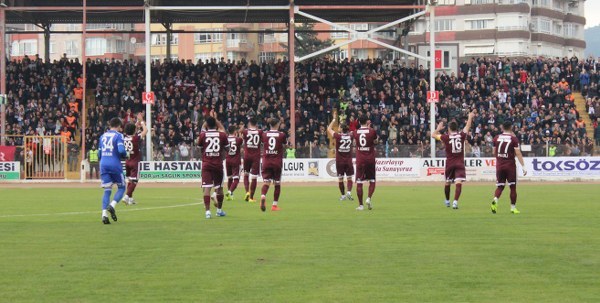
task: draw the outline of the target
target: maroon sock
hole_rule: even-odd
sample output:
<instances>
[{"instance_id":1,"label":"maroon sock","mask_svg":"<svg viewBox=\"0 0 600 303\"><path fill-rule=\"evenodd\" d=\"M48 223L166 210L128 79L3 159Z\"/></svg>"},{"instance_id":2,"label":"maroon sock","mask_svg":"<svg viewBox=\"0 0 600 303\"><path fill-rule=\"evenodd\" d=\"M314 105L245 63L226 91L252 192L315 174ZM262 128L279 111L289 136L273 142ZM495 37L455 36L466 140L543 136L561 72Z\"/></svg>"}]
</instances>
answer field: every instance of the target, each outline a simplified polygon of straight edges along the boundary
<instances>
[{"instance_id":1,"label":"maroon sock","mask_svg":"<svg viewBox=\"0 0 600 303\"><path fill-rule=\"evenodd\" d=\"M204 200L205 210L210 210L210 195L204 195Z\"/></svg>"},{"instance_id":2,"label":"maroon sock","mask_svg":"<svg viewBox=\"0 0 600 303\"><path fill-rule=\"evenodd\" d=\"M137 186L137 182L130 182L128 186L127 193L127 195L131 198L132 198L135 190Z\"/></svg>"},{"instance_id":3,"label":"maroon sock","mask_svg":"<svg viewBox=\"0 0 600 303\"><path fill-rule=\"evenodd\" d=\"M342 196L343 195L345 194L344 183L343 181L339 181L338 184L339 184L339 188Z\"/></svg>"},{"instance_id":4,"label":"maroon sock","mask_svg":"<svg viewBox=\"0 0 600 303\"><path fill-rule=\"evenodd\" d=\"M220 209L222 209L224 197L223 193L218 193L216 197L217 197L217 207Z\"/></svg>"},{"instance_id":5,"label":"maroon sock","mask_svg":"<svg viewBox=\"0 0 600 303\"><path fill-rule=\"evenodd\" d=\"M248 175L244 175L244 187L246 192L249 192L249 177Z\"/></svg>"},{"instance_id":6,"label":"maroon sock","mask_svg":"<svg viewBox=\"0 0 600 303\"><path fill-rule=\"evenodd\" d=\"M359 200L359 205L363 205L363 184L361 183L357 183L357 188L356 188L358 200Z\"/></svg>"},{"instance_id":7,"label":"maroon sock","mask_svg":"<svg viewBox=\"0 0 600 303\"><path fill-rule=\"evenodd\" d=\"M233 178L233 180L229 190L232 194L233 193L237 187L239 183L239 178Z\"/></svg>"},{"instance_id":8,"label":"maroon sock","mask_svg":"<svg viewBox=\"0 0 600 303\"><path fill-rule=\"evenodd\" d=\"M499 199L501 196L504 189L504 186L498 186L495 192L495 197Z\"/></svg>"},{"instance_id":9,"label":"maroon sock","mask_svg":"<svg viewBox=\"0 0 600 303\"><path fill-rule=\"evenodd\" d=\"M456 201L458 201L460 197L462 188L462 184L461 183L457 183L456 185L454 199Z\"/></svg>"},{"instance_id":10,"label":"maroon sock","mask_svg":"<svg viewBox=\"0 0 600 303\"><path fill-rule=\"evenodd\" d=\"M448 201L450 200L450 194L451 188L450 184L446 184L444 188L444 191L447 202Z\"/></svg>"},{"instance_id":11,"label":"maroon sock","mask_svg":"<svg viewBox=\"0 0 600 303\"><path fill-rule=\"evenodd\" d=\"M250 198L253 199L254 199L254 195L256 190L257 184L257 179L252 179L251 181ZM268 189L268 186L267 187Z\"/></svg>"},{"instance_id":12,"label":"maroon sock","mask_svg":"<svg viewBox=\"0 0 600 303\"><path fill-rule=\"evenodd\" d=\"M269 185L268 184L264 184L261 190L261 195L265 195L266 197L266 193L267 195L269 189Z\"/></svg>"},{"instance_id":13,"label":"maroon sock","mask_svg":"<svg viewBox=\"0 0 600 303\"><path fill-rule=\"evenodd\" d=\"M517 197L516 185L510 185L510 195L511 203L512 205L516 205Z\"/></svg>"},{"instance_id":14,"label":"maroon sock","mask_svg":"<svg viewBox=\"0 0 600 303\"><path fill-rule=\"evenodd\" d=\"M371 198L375 190L376 186L376 182L374 181L369 183L368 197Z\"/></svg>"},{"instance_id":15,"label":"maroon sock","mask_svg":"<svg viewBox=\"0 0 600 303\"><path fill-rule=\"evenodd\" d=\"M279 199L281 191L281 185L277 184L276 183L274 190L274 201L279 201Z\"/></svg>"},{"instance_id":16,"label":"maroon sock","mask_svg":"<svg viewBox=\"0 0 600 303\"><path fill-rule=\"evenodd\" d=\"M348 192L351 192L352 190L353 185L353 181L350 179L348 180L347 181L347 188Z\"/></svg>"},{"instance_id":17,"label":"maroon sock","mask_svg":"<svg viewBox=\"0 0 600 303\"><path fill-rule=\"evenodd\" d=\"M233 182L233 178L229 177L228 176L227 190L230 191L231 191L232 184Z\"/></svg>"}]
</instances>

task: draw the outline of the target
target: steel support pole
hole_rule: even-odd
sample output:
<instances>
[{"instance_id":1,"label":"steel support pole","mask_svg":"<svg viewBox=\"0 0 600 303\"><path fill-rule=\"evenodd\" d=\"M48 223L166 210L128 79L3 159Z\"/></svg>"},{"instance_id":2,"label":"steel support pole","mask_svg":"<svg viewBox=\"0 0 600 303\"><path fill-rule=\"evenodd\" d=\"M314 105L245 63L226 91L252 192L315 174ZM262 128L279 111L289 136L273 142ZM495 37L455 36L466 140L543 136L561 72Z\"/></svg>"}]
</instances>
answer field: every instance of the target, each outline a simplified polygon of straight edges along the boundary
<instances>
[{"instance_id":1,"label":"steel support pole","mask_svg":"<svg viewBox=\"0 0 600 303\"><path fill-rule=\"evenodd\" d=\"M403 41L403 47L406 52L409 52L409 36L408 34L404 36ZM405 57L404 62L408 68L409 63L408 62L409 56L406 56L405 54L404 59Z\"/></svg>"},{"instance_id":2,"label":"steel support pole","mask_svg":"<svg viewBox=\"0 0 600 303\"><path fill-rule=\"evenodd\" d=\"M165 27L166 31L166 59L171 60L171 48L172 46L171 41L173 33L172 32L172 24L170 23L166 23L162 25Z\"/></svg>"},{"instance_id":3,"label":"steel support pole","mask_svg":"<svg viewBox=\"0 0 600 303\"><path fill-rule=\"evenodd\" d=\"M296 149L295 139L296 123L295 106L296 108L295 99L295 15L294 0L290 0L289 10L288 37L288 47L289 72L290 106L290 142L293 148Z\"/></svg>"},{"instance_id":4,"label":"steel support pole","mask_svg":"<svg viewBox=\"0 0 600 303\"><path fill-rule=\"evenodd\" d=\"M372 42L372 43L380 45L384 47L404 54L410 56L418 58L422 60L429 60L429 58L405 50L392 45L390 45L384 42L371 38L366 38L365 40Z\"/></svg>"},{"instance_id":5,"label":"steel support pole","mask_svg":"<svg viewBox=\"0 0 600 303\"><path fill-rule=\"evenodd\" d=\"M433 92L435 91L435 6L429 4L428 9L430 13L430 76L430 91ZM436 126L435 121L435 117L436 103L430 103L430 131L432 135L435 130ZM434 158L436 157L436 140L432 138L430 139L431 145L431 157Z\"/></svg>"},{"instance_id":6,"label":"steel support pole","mask_svg":"<svg viewBox=\"0 0 600 303\"><path fill-rule=\"evenodd\" d=\"M422 9L427 8L423 5L302 5L297 7L301 10L388 10L411 9Z\"/></svg>"},{"instance_id":7,"label":"steel support pole","mask_svg":"<svg viewBox=\"0 0 600 303\"><path fill-rule=\"evenodd\" d=\"M83 0L83 12L82 35L82 41L81 45L82 49L82 79L83 77L82 86L83 91L82 102L82 109L80 114L82 118L81 129L81 146L82 160L85 159L86 151L86 119L87 121L86 112L87 114L86 105L86 99L87 67L86 60L87 62L86 51L86 42L87 34L86 30L87 24L87 0ZM81 169L80 180L84 181L86 178L84 169ZM48 41L48 50L49 48L49 39Z\"/></svg>"},{"instance_id":8,"label":"steel support pole","mask_svg":"<svg viewBox=\"0 0 600 303\"><path fill-rule=\"evenodd\" d=\"M357 41L359 40L358 38L354 38L349 40L348 40L338 44L335 44L331 46L324 49L322 49L306 55L297 59L296 61L300 62L311 58L328 52L342 47Z\"/></svg>"},{"instance_id":9,"label":"steel support pole","mask_svg":"<svg viewBox=\"0 0 600 303\"><path fill-rule=\"evenodd\" d=\"M0 6L0 56L1 54L0 63L0 94L6 94L6 70L7 50L5 40L5 8ZM6 125L6 105L2 104L0 107L0 145L4 145L5 141Z\"/></svg>"},{"instance_id":10,"label":"steel support pole","mask_svg":"<svg viewBox=\"0 0 600 303\"><path fill-rule=\"evenodd\" d=\"M150 44L151 38L150 26L151 22L150 8L147 2L144 8L145 24L145 88L145 92L151 92L151 48ZM146 161L152 161L152 135L151 104L147 102L146 107L146 123L148 130L145 140L146 140Z\"/></svg>"},{"instance_id":11,"label":"steel support pole","mask_svg":"<svg viewBox=\"0 0 600 303\"><path fill-rule=\"evenodd\" d=\"M52 12L65 11L82 11L82 7L78 6L28 6L10 6L5 9L8 11L17 11L21 12L32 11L48 11ZM87 11L139 11L143 10L143 6L91 6L87 8Z\"/></svg>"},{"instance_id":12,"label":"steel support pole","mask_svg":"<svg viewBox=\"0 0 600 303\"><path fill-rule=\"evenodd\" d=\"M49 24L45 24L44 27L44 34L43 32L44 38L44 58L47 63L49 63L51 62L50 57L50 39L51 37L50 26Z\"/></svg>"},{"instance_id":13,"label":"steel support pole","mask_svg":"<svg viewBox=\"0 0 600 303\"><path fill-rule=\"evenodd\" d=\"M161 11L194 11L198 10L209 11L217 11L238 10L256 10L260 11L269 10L288 10L290 6L245 6L240 6L153 6L149 8L152 10Z\"/></svg>"}]
</instances>

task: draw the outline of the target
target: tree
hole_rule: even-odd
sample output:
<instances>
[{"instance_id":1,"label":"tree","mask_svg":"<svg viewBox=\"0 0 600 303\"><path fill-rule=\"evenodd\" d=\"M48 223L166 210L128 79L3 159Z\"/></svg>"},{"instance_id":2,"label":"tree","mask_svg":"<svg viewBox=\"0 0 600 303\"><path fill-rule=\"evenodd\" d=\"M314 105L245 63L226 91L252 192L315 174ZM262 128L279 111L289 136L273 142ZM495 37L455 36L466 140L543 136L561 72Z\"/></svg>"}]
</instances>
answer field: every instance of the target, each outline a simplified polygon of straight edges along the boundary
<instances>
[{"instance_id":1,"label":"tree","mask_svg":"<svg viewBox=\"0 0 600 303\"><path fill-rule=\"evenodd\" d=\"M314 24L308 23L303 23L295 26L296 31L295 44L295 54L297 57L301 57L322 49L326 48L334 44L331 39L321 40L318 37L316 32L314 32ZM282 43L281 46L286 49L288 48L288 45ZM324 56L325 54L320 55Z\"/></svg>"}]
</instances>

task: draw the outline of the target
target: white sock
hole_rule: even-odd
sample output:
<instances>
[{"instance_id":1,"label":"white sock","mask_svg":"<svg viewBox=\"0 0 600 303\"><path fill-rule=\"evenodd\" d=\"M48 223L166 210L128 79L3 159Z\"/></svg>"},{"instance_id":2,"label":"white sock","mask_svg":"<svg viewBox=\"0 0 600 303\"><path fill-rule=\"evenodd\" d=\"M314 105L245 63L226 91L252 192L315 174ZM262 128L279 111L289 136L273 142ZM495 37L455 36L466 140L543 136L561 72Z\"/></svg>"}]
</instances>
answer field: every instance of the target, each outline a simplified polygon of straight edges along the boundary
<instances>
[{"instance_id":1,"label":"white sock","mask_svg":"<svg viewBox=\"0 0 600 303\"><path fill-rule=\"evenodd\" d=\"M511 210L512 210L516 209L516 205L515 204L511 204Z\"/></svg>"},{"instance_id":2,"label":"white sock","mask_svg":"<svg viewBox=\"0 0 600 303\"><path fill-rule=\"evenodd\" d=\"M234 194L230 191L228 191L229 195L230 195Z\"/></svg>"},{"instance_id":3,"label":"white sock","mask_svg":"<svg viewBox=\"0 0 600 303\"><path fill-rule=\"evenodd\" d=\"M454 200L453 203L458 204L458 201L456 200Z\"/></svg>"},{"instance_id":4,"label":"white sock","mask_svg":"<svg viewBox=\"0 0 600 303\"><path fill-rule=\"evenodd\" d=\"M493 201L497 203L498 202L498 198L496 197L494 197Z\"/></svg>"},{"instance_id":5,"label":"white sock","mask_svg":"<svg viewBox=\"0 0 600 303\"><path fill-rule=\"evenodd\" d=\"M277 206L278 201L277 203L277 201L273 201L273 205L276 206Z\"/></svg>"},{"instance_id":6,"label":"white sock","mask_svg":"<svg viewBox=\"0 0 600 303\"><path fill-rule=\"evenodd\" d=\"M210 210L206 210L205 214L206 213L207 214L211 214Z\"/></svg>"},{"instance_id":7,"label":"white sock","mask_svg":"<svg viewBox=\"0 0 600 303\"><path fill-rule=\"evenodd\" d=\"M127 195L125 195L123 199L123 200L128 201L129 200L129 196Z\"/></svg>"},{"instance_id":8,"label":"white sock","mask_svg":"<svg viewBox=\"0 0 600 303\"><path fill-rule=\"evenodd\" d=\"M450 203L450 200L445 200L445 203L448 204Z\"/></svg>"},{"instance_id":9,"label":"white sock","mask_svg":"<svg viewBox=\"0 0 600 303\"><path fill-rule=\"evenodd\" d=\"M107 210L105 209L103 209L102 212L102 217L108 217L109 214Z\"/></svg>"},{"instance_id":10,"label":"white sock","mask_svg":"<svg viewBox=\"0 0 600 303\"><path fill-rule=\"evenodd\" d=\"M117 203L118 202L113 200L110 204L111 207L115 208L117 204Z\"/></svg>"},{"instance_id":11,"label":"white sock","mask_svg":"<svg viewBox=\"0 0 600 303\"><path fill-rule=\"evenodd\" d=\"M349 192L348 190L347 195L350 196L351 194L350 190Z\"/></svg>"},{"instance_id":12,"label":"white sock","mask_svg":"<svg viewBox=\"0 0 600 303\"><path fill-rule=\"evenodd\" d=\"M221 212L222 210L223 209L217 208L217 212Z\"/></svg>"}]
</instances>

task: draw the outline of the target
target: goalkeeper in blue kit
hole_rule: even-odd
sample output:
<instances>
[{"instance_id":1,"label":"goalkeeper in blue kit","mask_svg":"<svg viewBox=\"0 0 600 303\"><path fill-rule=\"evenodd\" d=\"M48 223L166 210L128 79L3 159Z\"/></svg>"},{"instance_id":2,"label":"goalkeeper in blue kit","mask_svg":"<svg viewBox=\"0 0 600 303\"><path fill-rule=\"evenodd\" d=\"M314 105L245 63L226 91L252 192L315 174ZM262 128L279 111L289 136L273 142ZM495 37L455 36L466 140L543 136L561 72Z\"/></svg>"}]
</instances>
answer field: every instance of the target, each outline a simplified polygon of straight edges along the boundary
<instances>
[{"instance_id":1,"label":"goalkeeper in blue kit","mask_svg":"<svg viewBox=\"0 0 600 303\"><path fill-rule=\"evenodd\" d=\"M114 118L110 120L110 129L100 137L99 150L100 165L101 185L104 189L104 194L102 200L102 222L105 224L110 224L108 217L109 213L113 221L117 221L115 208L117 203L123 199L126 187L121 161L121 159L127 157L127 153L124 144L124 138L122 132L122 121L118 118ZM117 190L111 202L112 189L113 185L117 185Z\"/></svg>"}]
</instances>

